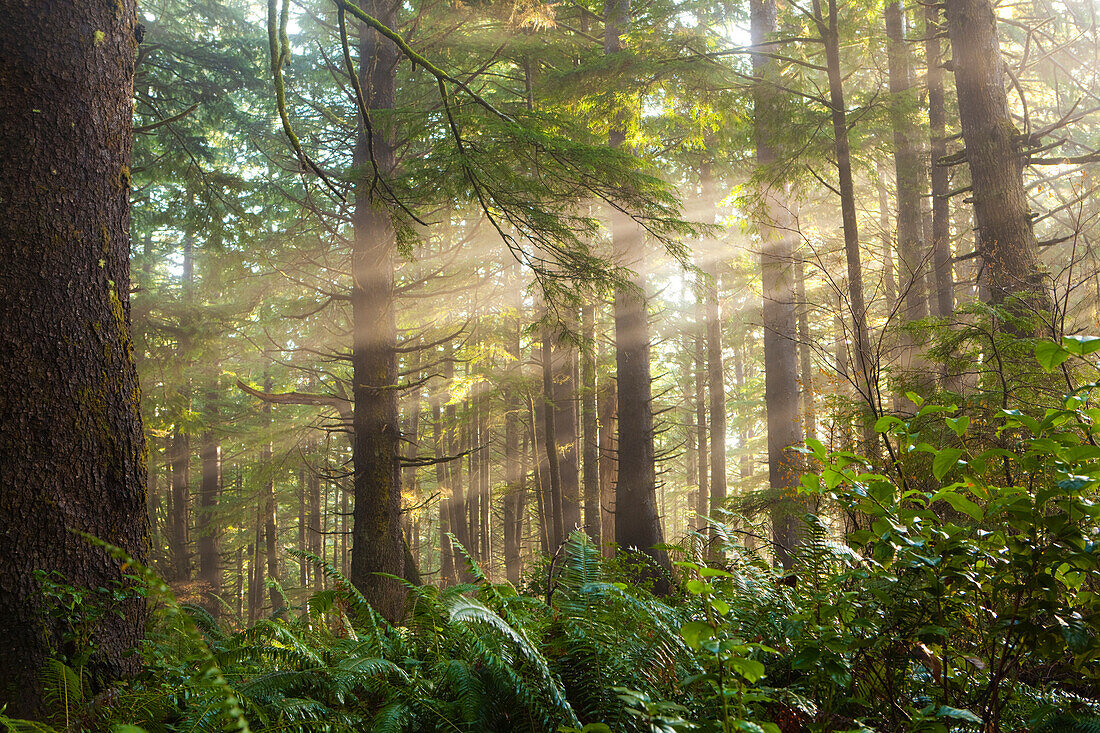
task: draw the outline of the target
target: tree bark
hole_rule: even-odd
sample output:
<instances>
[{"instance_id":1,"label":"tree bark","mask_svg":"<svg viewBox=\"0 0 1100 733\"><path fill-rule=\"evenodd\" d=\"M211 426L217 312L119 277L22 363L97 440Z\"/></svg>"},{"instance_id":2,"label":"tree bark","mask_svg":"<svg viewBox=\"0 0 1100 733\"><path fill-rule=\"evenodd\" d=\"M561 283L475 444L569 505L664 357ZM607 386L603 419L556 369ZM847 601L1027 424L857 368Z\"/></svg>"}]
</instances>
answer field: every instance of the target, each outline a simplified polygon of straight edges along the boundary
<instances>
[{"instance_id":1,"label":"tree bark","mask_svg":"<svg viewBox=\"0 0 1100 733\"><path fill-rule=\"evenodd\" d=\"M614 302L617 386L618 398L618 480L616 488L616 541L621 548L634 548L647 554L671 575L671 566L666 552L657 547L664 542L657 504L648 317L644 273L636 273L631 286L616 287ZM644 238L638 225L619 211L612 214L612 240L614 252L623 265L640 270L644 259ZM624 52L623 36L628 30L632 20L630 0L606 0L604 51L609 57ZM625 142L626 114L637 116L638 109L629 109L613 122L609 131L609 146L620 149ZM671 589L664 574L650 573L655 592L662 595Z\"/></svg>"},{"instance_id":2,"label":"tree bark","mask_svg":"<svg viewBox=\"0 0 1100 733\"><path fill-rule=\"evenodd\" d=\"M597 547L602 546L603 539L600 506L599 465L599 445L597 403L597 392L595 304L589 299L582 308L582 327L584 347L581 355L582 363L582 402L583 442L584 522L588 536L594 541Z\"/></svg>"},{"instance_id":3,"label":"tree bark","mask_svg":"<svg viewBox=\"0 0 1100 733\"><path fill-rule=\"evenodd\" d=\"M60 649L63 619L49 619L34 571L57 571L71 585L85 589L116 588L124 583L119 563L72 531L77 530L103 539L144 561L147 552L146 457L130 326L129 191L136 12L133 0L109 3L16 1L6 3L0 43L0 199L4 204L0 238L5 258L0 271L0 416L0 507L4 520L0 543L0 700L9 716L35 715L40 704L40 670L47 659ZM92 633L95 652L86 667L98 684L137 672L141 655L128 654L144 634L145 602L133 599L107 610Z\"/></svg>"},{"instance_id":4,"label":"tree bark","mask_svg":"<svg viewBox=\"0 0 1100 733\"><path fill-rule=\"evenodd\" d=\"M768 183L763 190L764 216L760 224L763 307L762 312L765 372L765 388L770 486L777 496L772 509L772 532L778 561L788 570L793 564L793 550L801 538L798 497L800 454L795 450L802 442L799 406L796 300L796 250L787 225L790 219L784 186ZM780 157L769 131L776 122L780 111L769 83L776 73L774 60L757 52L753 57L754 76L759 79L754 92L754 124L757 165L765 168L774 164ZM776 31L776 6L774 0L751 0L751 23L754 46L761 47Z\"/></svg>"},{"instance_id":5,"label":"tree bark","mask_svg":"<svg viewBox=\"0 0 1100 733\"><path fill-rule=\"evenodd\" d=\"M707 378L706 333L698 333L694 338L695 354L695 424L697 448L697 475L698 489L694 511L697 515L696 527L701 531L707 527L706 518L709 514L710 491L709 486L708 453L706 399L708 381Z\"/></svg>"},{"instance_id":6,"label":"tree bark","mask_svg":"<svg viewBox=\"0 0 1100 733\"><path fill-rule=\"evenodd\" d=\"M203 604L207 611L216 617L221 615L222 576L220 567L219 532L217 511L221 487L221 449L218 432L214 426L220 422L220 412L218 406L219 393L215 382L205 393L206 423L200 451L201 469L197 523L198 578L202 586Z\"/></svg>"},{"instance_id":7,"label":"tree bark","mask_svg":"<svg viewBox=\"0 0 1100 733\"><path fill-rule=\"evenodd\" d=\"M948 169L937 162L946 155L946 112L940 37L940 5L928 4L925 8L925 55L927 67L928 106L931 156L930 163L932 226L932 249L936 298L934 315L946 319L954 311L953 274L949 232Z\"/></svg>"},{"instance_id":8,"label":"tree bark","mask_svg":"<svg viewBox=\"0 0 1100 733\"><path fill-rule=\"evenodd\" d=\"M981 281L994 305L1007 305L1013 313L1020 315L1047 308L1049 299L1040 269L1037 244L1032 227L1022 176L1023 140L1011 121L1004 84L1004 67L1000 51L995 15L990 0L947 0L945 7L948 33L951 43L960 121L972 180L973 206L978 232L978 248L983 264Z\"/></svg>"},{"instance_id":9,"label":"tree bark","mask_svg":"<svg viewBox=\"0 0 1100 733\"><path fill-rule=\"evenodd\" d=\"M891 124L893 129L897 208L897 247L899 255L898 285L905 301L904 315L906 323L919 320L928 315L924 276L925 246L923 239L921 200L922 165L920 157L919 132L915 124L913 115L917 102L905 32L905 15L901 0L891 0L885 7L885 22L887 37ZM915 345L908 338L907 351L914 351Z\"/></svg>"},{"instance_id":10,"label":"tree bark","mask_svg":"<svg viewBox=\"0 0 1100 733\"><path fill-rule=\"evenodd\" d=\"M269 590L269 598L272 614L276 614L283 605L277 586L279 579L279 572L277 544L277 506L275 490L275 466L273 456L273 445L270 439L263 447L262 466L265 477L262 501L264 544L267 567L267 580L271 582ZM264 408L266 427L269 434L272 428L272 402L264 402ZM272 389L272 380L269 375L265 380L265 391L270 393Z\"/></svg>"},{"instance_id":11,"label":"tree bark","mask_svg":"<svg viewBox=\"0 0 1100 733\"><path fill-rule=\"evenodd\" d=\"M376 611L393 623L403 617L405 589L399 582L378 574L385 573L399 578L405 576L405 549L401 533L400 432L398 417L395 300L394 285L396 238L390 211L377 200L368 181L357 185L354 204L351 301L353 314L353 419L354 511L351 571L350 579ZM368 110L377 112L373 136L369 142L362 123L353 163L359 171L370 170L371 153L381 175L391 175L396 167L392 121L384 116L395 107L396 71L399 58L396 46L372 29L361 25L358 78ZM397 5L383 0L361 0L360 8L389 27L396 27Z\"/></svg>"},{"instance_id":12,"label":"tree bark","mask_svg":"<svg viewBox=\"0 0 1100 733\"><path fill-rule=\"evenodd\" d=\"M872 372L874 366L868 329L855 199L847 121L839 54L839 32L836 0L828 0L828 16L822 15L821 0L813 0L813 13L826 53L826 62L830 91L830 110L833 126L843 229L849 303L853 322L854 380L857 391L865 406L877 405L877 381ZM863 435L864 449L871 452L877 448L876 436L872 429L873 421L866 418L863 422Z\"/></svg>"}]
</instances>

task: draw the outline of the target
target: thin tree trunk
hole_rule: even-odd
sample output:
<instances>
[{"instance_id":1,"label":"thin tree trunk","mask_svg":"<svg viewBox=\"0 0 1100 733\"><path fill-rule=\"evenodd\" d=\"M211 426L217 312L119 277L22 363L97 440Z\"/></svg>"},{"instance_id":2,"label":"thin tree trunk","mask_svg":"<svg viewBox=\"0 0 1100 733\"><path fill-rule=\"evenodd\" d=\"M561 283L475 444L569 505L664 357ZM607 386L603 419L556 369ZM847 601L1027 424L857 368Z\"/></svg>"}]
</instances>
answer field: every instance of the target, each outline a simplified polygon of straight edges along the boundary
<instances>
[{"instance_id":1,"label":"thin tree trunk","mask_svg":"<svg viewBox=\"0 0 1100 733\"><path fill-rule=\"evenodd\" d=\"M618 418L616 383L615 379L608 379L598 395L597 409L599 414L600 444L600 458L599 462L600 478L600 506L603 537L602 552L605 557L613 556L612 547L616 537L615 526L616 489L618 480L617 422Z\"/></svg>"},{"instance_id":2,"label":"thin tree trunk","mask_svg":"<svg viewBox=\"0 0 1100 733\"><path fill-rule=\"evenodd\" d=\"M453 551L450 540L447 535L451 532L450 517L451 510L450 506L451 500L447 495L448 483L448 472L447 465L444 461L445 437L446 432L442 421L441 394L432 394L431 401L433 428L433 434L436 480L441 495L438 507L439 516L440 566L440 585L445 586L455 583L455 569Z\"/></svg>"},{"instance_id":3,"label":"thin tree trunk","mask_svg":"<svg viewBox=\"0 0 1100 733\"><path fill-rule=\"evenodd\" d=\"M221 614L222 576L220 566L219 537L220 532L217 520L217 511L221 486L221 449L215 425L221 420L217 402L219 394L214 384L205 394L206 424L200 452L201 464L197 541L198 557L198 578L202 586L203 605L215 618Z\"/></svg>"},{"instance_id":4,"label":"thin tree trunk","mask_svg":"<svg viewBox=\"0 0 1100 733\"><path fill-rule=\"evenodd\" d=\"M581 354L582 366L582 400L583 444L584 522L588 536L600 547L603 541L600 505L598 417L597 412L597 391L595 307L591 300L587 300L582 308L582 327L584 347Z\"/></svg>"},{"instance_id":5,"label":"thin tree trunk","mask_svg":"<svg viewBox=\"0 0 1100 733\"><path fill-rule=\"evenodd\" d=\"M727 423L725 381L721 339L722 329L719 299L719 272L717 251L706 259L704 270L707 276L704 280L705 323L708 373L707 380L710 422L710 458L709 475L710 497L710 514L714 516L715 510L723 508L728 492L726 442ZM715 197L712 171L709 163L701 165L700 174L702 198L707 211L706 218L709 223L714 223L714 213Z\"/></svg>"},{"instance_id":6,"label":"thin tree trunk","mask_svg":"<svg viewBox=\"0 0 1100 733\"><path fill-rule=\"evenodd\" d=\"M946 155L946 115L941 43L938 34L942 31L939 23L940 5L928 3L925 7L925 55L927 66L928 107L931 157L930 161L932 224L932 246L936 299L935 315L942 318L948 318L954 311L953 275L949 232L948 169L937 162Z\"/></svg>"},{"instance_id":7,"label":"thin tree trunk","mask_svg":"<svg viewBox=\"0 0 1100 733\"><path fill-rule=\"evenodd\" d=\"M694 338L695 354L695 426L697 439L698 473L698 489L694 511L698 516L695 524L700 531L706 528L710 495L709 482L707 429L706 394L708 382L707 376L706 333L697 333Z\"/></svg>"},{"instance_id":8,"label":"thin tree trunk","mask_svg":"<svg viewBox=\"0 0 1100 733\"><path fill-rule=\"evenodd\" d=\"M821 0L813 0L814 15L825 49L830 91L830 110L833 126L846 260L849 303L853 322L855 384L863 402L873 408L877 403L877 385L872 377L873 364L868 328L854 191L845 104L840 66L838 17L836 0L828 0L828 16L821 15ZM872 429L873 421L866 418L863 422L863 437L865 450L874 451L876 447L876 437Z\"/></svg>"},{"instance_id":9,"label":"thin tree trunk","mask_svg":"<svg viewBox=\"0 0 1100 733\"><path fill-rule=\"evenodd\" d=\"M546 456L546 475L550 491L546 505L550 512L549 538L551 551L555 552L565 539L565 534L560 465L560 455L557 442L558 434L556 422L556 412L553 406L554 387L553 382L553 357L552 340L548 326L543 326L541 354L543 394L541 398L543 424L542 440Z\"/></svg>"},{"instance_id":10,"label":"thin tree trunk","mask_svg":"<svg viewBox=\"0 0 1100 733\"><path fill-rule=\"evenodd\" d=\"M264 522L265 550L267 565L267 579L271 582L269 596L272 614L276 614L283 605L277 587L280 578L277 547L277 508L274 478L273 444L269 441L263 448L263 465L266 476L264 488ZM267 429L272 430L272 402L265 402L264 407ZM270 393L273 387L271 377L265 378L265 391Z\"/></svg>"},{"instance_id":11,"label":"thin tree trunk","mask_svg":"<svg viewBox=\"0 0 1100 733\"><path fill-rule=\"evenodd\" d=\"M809 305L806 294L805 258L799 253L797 263L798 331L800 360L800 378L802 394L802 405L804 438L817 438L816 411L814 401L814 390L815 386L812 350L812 336L810 332L808 315Z\"/></svg>"},{"instance_id":12,"label":"thin tree trunk","mask_svg":"<svg viewBox=\"0 0 1100 733\"><path fill-rule=\"evenodd\" d=\"M576 361L575 349L566 342L561 342L552 350L553 378L553 402L555 433L555 445L558 451L561 488L563 539L567 538L572 531L581 525L581 492L578 453L576 382L574 373ZM571 312L568 316L570 326L575 325L575 315Z\"/></svg>"}]
</instances>

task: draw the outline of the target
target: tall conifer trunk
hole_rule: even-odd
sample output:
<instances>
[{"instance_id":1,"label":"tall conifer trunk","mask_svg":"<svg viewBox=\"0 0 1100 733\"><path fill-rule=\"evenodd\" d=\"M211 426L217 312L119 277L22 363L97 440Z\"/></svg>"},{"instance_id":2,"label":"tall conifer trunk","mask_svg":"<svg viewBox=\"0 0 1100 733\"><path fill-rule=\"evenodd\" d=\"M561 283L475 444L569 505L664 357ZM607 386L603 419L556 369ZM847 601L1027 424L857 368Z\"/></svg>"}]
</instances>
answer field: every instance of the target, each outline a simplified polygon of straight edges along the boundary
<instances>
[{"instance_id":1,"label":"tall conifer trunk","mask_svg":"<svg viewBox=\"0 0 1100 733\"><path fill-rule=\"evenodd\" d=\"M396 239L390 211L377 200L367 179L357 186L354 205L351 300L353 316L353 423L354 515L350 579L384 618L394 622L402 617L405 592L402 584L379 574L405 577L405 548L401 537L400 434L398 410L394 276ZM361 25L358 76L367 109L373 116L374 134L369 142L362 122L353 162L358 171L371 171L371 155L381 175L390 176L396 167L392 113L396 99L397 47L374 30ZM398 5L384 0L361 0L360 8L389 27L396 27Z\"/></svg>"},{"instance_id":2,"label":"tall conifer trunk","mask_svg":"<svg viewBox=\"0 0 1100 733\"><path fill-rule=\"evenodd\" d=\"M220 567L219 530L217 519L217 510L221 488L221 447L215 426L221 421L218 403L219 394L215 383L205 394L206 421L207 426L203 435L200 453L201 469L197 523L198 579L202 585L203 605L211 614L218 616L221 612L221 604L218 598L222 591L222 576Z\"/></svg>"},{"instance_id":3,"label":"tall conifer trunk","mask_svg":"<svg viewBox=\"0 0 1100 733\"><path fill-rule=\"evenodd\" d=\"M930 161L932 232L932 248L935 288L934 315L943 318L950 316L954 309L954 280L949 233L950 229L948 192L949 184L947 167L937 163L946 153L946 112L940 35L940 5L928 3L925 7L925 55L927 66L928 107L931 157Z\"/></svg>"},{"instance_id":4,"label":"tall conifer trunk","mask_svg":"<svg viewBox=\"0 0 1100 733\"><path fill-rule=\"evenodd\" d=\"M582 327L584 346L581 356L582 362L582 380L583 464L583 480L584 522L587 533L597 545L601 546L603 541L599 490L599 458L597 400L595 306L591 300L587 300L582 308Z\"/></svg>"},{"instance_id":5,"label":"tall conifer trunk","mask_svg":"<svg viewBox=\"0 0 1100 733\"><path fill-rule=\"evenodd\" d=\"M787 224L790 220L784 187L765 183L764 197L764 217L760 224L763 307L762 311L769 468L769 484L777 496L772 512L772 532L778 561L788 569L793 563L792 549L799 543L801 522L798 516L799 454L794 450L803 442L799 411L798 363L796 320L796 250ZM754 116L757 165L764 167L774 164L779 157L770 132L779 114L770 84L775 75L775 61L762 54L753 54L753 71L758 80L754 94ZM776 30L776 0L751 0L751 23L754 46L761 47Z\"/></svg>"},{"instance_id":6,"label":"tall conifer trunk","mask_svg":"<svg viewBox=\"0 0 1100 733\"><path fill-rule=\"evenodd\" d=\"M1010 117L1004 83L1004 66L1001 56L994 12L990 0L947 0L945 7L962 131L972 181L974 210L978 233L978 251L983 262L980 284L987 288L990 301L996 305L1009 304L1016 313L1048 307L1048 297L1039 267L1038 250L1022 179L1022 140Z\"/></svg>"},{"instance_id":7,"label":"tall conifer trunk","mask_svg":"<svg viewBox=\"0 0 1100 733\"><path fill-rule=\"evenodd\" d=\"M62 642L64 619L51 619L45 612L35 570L58 571L70 585L85 589L116 588L123 582L119 564L73 531L83 531L119 546L141 560L147 551L146 454L139 410L140 401L130 328L129 203L132 104L136 17L134 0L106 2L16 0L6 3L0 30L0 161L0 246L4 253L0 274L0 416L0 515L0 701L12 717L39 712L41 667ZM143 635L146 603L136 599L107 610L91 633L95 651L86 669L98 683L136 673L141 655L129 653Z\"/></svg>"},{"instance_id":8,"label":"tall conifer trunk","mask_svg":"<svg viewBox=\"0 0 1100 733\"><path fill-rule=\"evenodd\" d=\"M664 542L657 506L648 316L644 273L639 273L630 287L616 288L614 305L618 404L618 480L616 492L616 542L623 548L634 548L651 556L655 562L672 572L667 553L657 547ZM644 238L638 225L619 211L612 214L612 240L616 255L625 266L641 270L644 263ZM605 7L605 55L623 53L622 37L631 23L630 0L607 0ZM625 143L625 118L614 121L609 132L609 145L619 149ZM665 594L669 589L668 579L661 574L653 573L654 591ZM637 115L637 109L622 113Z\"/></svg>"}]
</instances>

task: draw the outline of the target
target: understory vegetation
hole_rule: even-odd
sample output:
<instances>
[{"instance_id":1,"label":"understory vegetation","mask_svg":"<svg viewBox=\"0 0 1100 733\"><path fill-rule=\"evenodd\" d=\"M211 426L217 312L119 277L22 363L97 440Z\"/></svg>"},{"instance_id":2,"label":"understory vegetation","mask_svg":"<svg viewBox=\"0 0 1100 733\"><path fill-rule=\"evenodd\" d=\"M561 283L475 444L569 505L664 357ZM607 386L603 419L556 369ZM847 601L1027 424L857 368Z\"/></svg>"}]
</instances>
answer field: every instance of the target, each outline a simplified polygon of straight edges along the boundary
<instances>
[{"instance_id":1,"label":"understory vegetation","mask_svg":"<svg viewBox=\"0 0 1100 733\"><path fill-rule=\"evenodd\" d=\"M675 561L677 590L663 598L648 591L660 569L645 554L623 553L609 561L580 530L573 533L555 557L528 571L520 587L491 582L461 547L471 582L446 588L410 585L404 625L389 625L333 566L306 552L291 551L326 574L332 586L243 630L231 630L199 606L178 603L152 570L131 562L130 579L157 611L143 648L144 674L94 695L81 663L89 654L86 629L122 599L123 591L77 594L55 580L44 584L52 608L69 621L67 653L48 665L45 689L53 717L41 724L4 718L8 730L196 731L230 730L509 731L903 731L1024 730L1050 733L1100 730L1100 702L1096 682L1100 621L1097 483L1100 469L1092 396L1100 382L1073 389L1058 407L1032 413L927 403L910 393L918 408L910 419L882 416L873 427L890 457L882 474L858 452L831 452L810 440L800 498L805 509L793 572L773 567L768 547L753 548L754 527L734 512L667 548ZM1066 360L1100 350L1100 338L1039 345L1035 352L1043 368L1058 371Z\"/></svg>"}]
</instances>

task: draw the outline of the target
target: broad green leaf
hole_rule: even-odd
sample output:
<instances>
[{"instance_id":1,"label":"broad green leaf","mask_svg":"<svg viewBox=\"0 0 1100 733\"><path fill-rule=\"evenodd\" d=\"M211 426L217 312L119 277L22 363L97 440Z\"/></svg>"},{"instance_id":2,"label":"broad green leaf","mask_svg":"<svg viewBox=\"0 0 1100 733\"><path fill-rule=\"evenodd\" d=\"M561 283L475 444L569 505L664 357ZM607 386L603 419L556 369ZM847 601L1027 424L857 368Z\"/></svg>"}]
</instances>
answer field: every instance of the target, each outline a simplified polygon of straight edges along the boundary
<instances>
[{"instance_id":1,"label":"broad green leaf","mask_svg":"<svg viewBox=\"0 0 1100 733\"><path fill-rule=\"evenodd\" d=\"M969 499L953 491L945 491L936 492L931 499L936 500L942 500L949 504L952 508L969 516L976 521L980 521L983 517L984 513L980 506Z\"/></svg>"},{"instance_id":2,"label":"broad green leaf","mask_svg":"<svg viewBox=\"0 0 1100 733\"><path fill-rule=\"evenodd\" d=\"M945 448L940 451L933 460L933 474L937 480L942 481L945 475L953 468L957 466L964 451L956 448Z\"/></svg>"},{"instance_id":3,"label":"broad green leaf","mask_svg":"<svg viewBox=\"0 0 1100 733\"><path fill-rule=\"evenodd\" d=\"M1036 344L1034 352L1037 362L1048 372L1052 371L1068 359L1071 353L1060 344L1052 341L1041 341Z\"/></svg>"},{"instance_id":4,"label":"broad green leaf","mask_svg":"<svg viewBox=\"0 0 1100 733\"><path fill-rule=\"evenodd\" d=\"M956 418L945 417L945 422L950 429L959 437L962 437L965 433L970 422L970 417L964 415Z\"/></svg>"}]
</instances>

